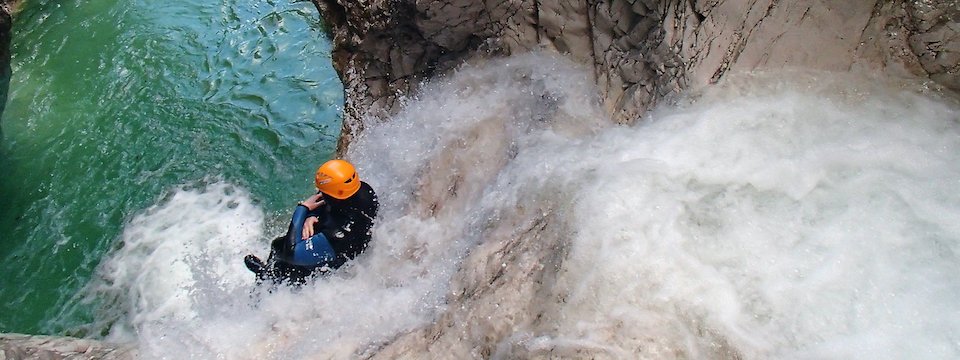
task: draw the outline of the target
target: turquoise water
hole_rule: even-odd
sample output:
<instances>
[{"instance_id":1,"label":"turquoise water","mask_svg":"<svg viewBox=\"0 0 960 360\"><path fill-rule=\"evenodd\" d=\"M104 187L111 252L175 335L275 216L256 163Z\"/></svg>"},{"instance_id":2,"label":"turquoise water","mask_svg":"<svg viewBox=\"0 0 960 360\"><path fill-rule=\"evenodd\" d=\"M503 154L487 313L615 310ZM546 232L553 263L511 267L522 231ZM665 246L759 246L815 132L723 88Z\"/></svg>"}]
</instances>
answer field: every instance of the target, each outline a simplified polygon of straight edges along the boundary
<instances>
[{"instance_id":1,"label":"turquoise water","mask_svg":"<svg viewBox=\"0 0 960 360\"><path fill-rule=\"evenodd\" d=\"M0 331L82 335L82 325L91 321L91 306L79 294L104 255L118 245L118 237L126 221L180 186L224 181L247 189L272 223L283 217L284 209L311 190L312 172L318 164L332 156L339 130L342 88L330 64L330 48L314 5L307 1L231 0L211 1L26 0L14 22L9 100L0 122L0 260Z\"/></svg>"}]
</instances>

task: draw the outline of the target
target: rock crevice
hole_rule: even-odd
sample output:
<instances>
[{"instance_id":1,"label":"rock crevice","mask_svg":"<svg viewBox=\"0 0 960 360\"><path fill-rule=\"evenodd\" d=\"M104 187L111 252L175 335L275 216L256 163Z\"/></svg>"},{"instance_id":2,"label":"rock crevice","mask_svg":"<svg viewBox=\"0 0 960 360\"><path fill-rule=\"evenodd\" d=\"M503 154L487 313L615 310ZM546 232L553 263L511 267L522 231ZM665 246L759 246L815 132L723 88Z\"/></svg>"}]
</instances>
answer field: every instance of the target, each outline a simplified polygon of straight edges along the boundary
<instances>
[{"instance_id":1,"label":"rock crevice","mask_svg":"<svg viewBox=\"0 0 960 360\"><path fill-rule=\"evenodd\" d=\"M330 27L335 47L333 59L347 92L341 154L354 134L362 130L364 121L380 121L398 109L398 99L414 93L419 82L450 70L461 64L530 51L554 51L593 68L603 104L617 122L630 123L654 105L683 91L717 82L729 72L786 68L807 68L832 71L864 70L885 72L899 76L928 78L947 89L960 91L960 6L957 1L928 1L828 0L816 2L761 0L476 0L314 0Z\"/></svg>"},{"instance_id":2,"label":"rock crevice","mask_svg":"<svg viewBox=\"0 0 960 360\"><path fill-rule=\"evenodd\" d=\"M617 123L632 123L654 106L686 91L716 83L732 72L799 68L832 71L859 71L926 80L947 92L960 91L960 6L957 1L826 0L814 2L765 0L516 0L401 0L393 1L315 0L331 27L335 49L335 65L345 86L344 133L338 152L345 155L351 139L369 122L384 121L402 105L401 98L415 95L420 82L448 72L463 64L532 51L554 51L591 68L603 107ZM448 309L434 323L404 334L361 355L374 358L448 357L463 358L513 357L522 358L580 357L619 358L631 356L605 347L580 344L574 350L536 345L537 340L512 331L515 327L550 333L550 324L541 324L541 314L551 312L533 298L560 297L544 303L563 303L563 298L550 283L561 271L566 248L561 231L553 228L548 215L521 231L491 239L473 249L454 278ZM702 336L713 340L715 353L699 355L718 358L742 358L723 338L704 330ZM506 294L529 301L503 302ZM652 346L639 339L638 346Z\"/></svg>"}]
</instances>

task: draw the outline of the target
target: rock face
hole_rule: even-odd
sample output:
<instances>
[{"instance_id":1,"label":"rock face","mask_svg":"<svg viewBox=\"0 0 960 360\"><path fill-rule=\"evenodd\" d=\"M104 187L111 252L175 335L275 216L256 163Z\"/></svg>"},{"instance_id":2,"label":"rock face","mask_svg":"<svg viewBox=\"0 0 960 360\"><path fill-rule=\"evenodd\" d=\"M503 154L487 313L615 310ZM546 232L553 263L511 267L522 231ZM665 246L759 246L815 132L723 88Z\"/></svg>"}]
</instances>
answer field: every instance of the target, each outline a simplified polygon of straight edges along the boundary
<instances>
[{"instance_id":1,"label":"rock face","mask_svg":"<svg viewBox=\"0 0 960 360\"><path fill-rule=\"evenodd\" d=\"M416 93L420 81L449 72L461 64L530 51L555 51L592 68L603 106L617 122L631 123L653 106L685 91L715 83L731 72L799 68L835 71L858 71L928 79L947 91L960 91L960 4L956 1L910 1L844 0L800 1L749 0L510 0L418 0L314 0L330 27L335 47L333 60L346 90L343 136L338 150L343 155L353 136L364 129L365 122L383 121L397 109L402 98ZM565 255L563 238L552 233L546 216L513 236L479 245L464 261L451 286L448 308L433 324L401 335L364 356L376 358L489 358L612 357L599 347L594 354L580 347L575 354L512 345L537 340L514 338L512 327L540 328L541 315L548 311L535 299L548 293ZM721 340L717 340L711 358L742 358ZM501 303L505 293L529 300L524 303Z\"/></svg>"},{"instance_id":2,"label":"rock face","mask_svg":"<svg viewBox=\"0 0 960 360\"><path fill-rule=\"evenodd\" d=\"M9 86L9 82L11 74L10 69L10 47L12 20L11 15L18 1L7 0L0 2L0 115L2 113L6 103Z\"/></svg>"},{"instance_id":3,"label":"rock face","mask_svg":"<svg viewBox=\"0 0 960 360\"><path fill-rule=\"evenodd\" d=\"M102 343L97 341L63 337L14 334L0 334L0 359L86 359L119 360L132 359L136 357L135 350L128 346Z\"/></svg>"},{"instance_id":4,"label":"rock face","mask_svg":"<svg viewBox=\"0 0 960 360\"><path fill-rule=\"evenodd\" d=\"M398 99L414 91L419 82L464 63L540 49L559 52L579 62L592 66L604 105L617 121L629 123L656 103L686 90L713 83L729 72L795 67L829 70L879 71L901 76L927 77L953 91L960 90L960 6L957 1L930 1L826 0L817 2L761 0L516 0L512 1L420 0L314 0L331 29L335 46L333 59L346 90L345 122L339 151L344 151L352 134L363 129L363 117L381 118L396 110Z\"/></svg>"}]
</instances>

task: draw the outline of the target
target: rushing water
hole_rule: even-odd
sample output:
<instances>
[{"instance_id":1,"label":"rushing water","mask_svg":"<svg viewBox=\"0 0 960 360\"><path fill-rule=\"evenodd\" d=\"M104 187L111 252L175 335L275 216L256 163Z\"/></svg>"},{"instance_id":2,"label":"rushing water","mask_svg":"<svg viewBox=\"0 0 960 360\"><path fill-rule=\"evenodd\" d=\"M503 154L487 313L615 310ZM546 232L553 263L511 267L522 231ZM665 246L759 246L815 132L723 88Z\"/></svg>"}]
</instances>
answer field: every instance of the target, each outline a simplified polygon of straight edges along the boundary
<instances>
[{"instance_id":1,"label":"rushing water","mask_svg":"<svg viewBox=\"0 0 960 360\"><path fill-rule=\"evenodd\" d=\"M360 259L331 276L299 290L251 294L252 278L235 259L248 251L265 253L263 219L251 193L222 181L179 190L135 215L121 233L125 246L110 255L86 295L111 304L100 309L93 327L120 341L136 341L146 355L167 358L289 359L354 357L372 353L404 332L429 324L449 310L479 326L450 330L454 343L437 343L452 357L479 356L474 347L496 348L490 357L709 358L955 358L960 356L960 225L960 106L917 85L843 74L793 73L736 76L674 104L665 104L632 126L615 125L599 108L589 73L564 61L538 54L462 69L429 85L389 122L373 125L352 145L350 155L380 195L382 210L370 249ZM456 273L480 274L479 279L494 278L497 271L516 271L514 264L474 269L462 268L464 261L545 217L550 219L536 241L564 246L531 247L564 255L551 285L534 301L512 292L485 299L497 305L461 307L448 303ZM432 338L403 345L423 350ZM519 309L531 311L525 314L502 313Z\"/></svg>"},{"instance_id":2,"label":"rushing water","mask_svg":"<svg viewBox=\"0 0 960 360\"><path fill-rule=\"evenodd\" d=\"M189 188L227 183L257 207L226 221L236 226L266 226L286 216L287 207L311 189L312 169L331 156L338 132L342 89L329 61L329 43L324 37L316 9L309 1L275 0L157 1L73 0L26 0L14 21L11 90L2 123L0 153L0 331L87 334L85 325L94 322L98 300L85 301L82 290L105 254L122 243L121 231L138 211ZM198 211L192 217L213 219L221 213Z\"/></svg>"},{"instance_id":3,"label":"rushing water","mask_svg":"<svg viewBox=\"0 0 960 360\"><path fill-rule=\"evenodd\" d=\"M742 74L655 110L632 126L615 125L600 109L589 72L557 58L534 54L465 67L428 85L388 122L371 122L348 154L380 196L382 207L370 249L355 262L302 289L259 293L239 259L249 251L265 256L266 242L289 215L288 205L309 190L310 170L330 152L339 91L323 68L325 45L300 41L319 30L309 3L144 4L142 0L124 4L89 1L33 3L18 19L11 97L3 121L3 330L70 332L136 343L147 358L260 359L349 358L372 354L401 335L452 312L478 326L436 334L450 357L486 355L495 358L569 357L574 358L960 358L960 191L960 105L918 84L849 74L819 73ZM463 267L533 223L544 224L530 251L557 252L558 265L533 302L521 291L483 299L496 305L449 303L458 296L453 282L496 277L517 270L514 262L477 269ZM400 343L417 351L433 340L429 338Z\"/></svg>"}]
</instances>

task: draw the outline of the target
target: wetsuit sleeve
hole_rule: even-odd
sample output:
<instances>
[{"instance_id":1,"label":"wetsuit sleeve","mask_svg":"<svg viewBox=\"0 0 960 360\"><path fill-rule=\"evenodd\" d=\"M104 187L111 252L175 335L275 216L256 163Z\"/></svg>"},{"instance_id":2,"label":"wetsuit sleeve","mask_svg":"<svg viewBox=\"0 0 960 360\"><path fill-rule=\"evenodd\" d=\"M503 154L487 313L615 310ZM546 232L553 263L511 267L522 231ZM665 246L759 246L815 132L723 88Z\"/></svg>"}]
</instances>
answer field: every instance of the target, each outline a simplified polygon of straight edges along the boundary
<instances>
[{"instance_id":1,"label":"wetsuit sleeve","mask_svg":"<svg viewBox=\"0 0 960 360\"><path fill-rule=\"evenodd\" d=\"M308 215L308 209L302 205L298 205L295 210L289 225L287 235L279 249L277 249L279 258L289 262L292 261L297 242L301 240L303 224Z\"/></svg>"},{"instance_id":2,"label":"wetsuit sleeve","mask_svg":"<svg viewBox=\"0 0 960 360\"><path fill-rule=\"evenodd\" d=\"M309 217L319 217L323 216L324 212L324 205L320 205L315 209L311 211L312 210L307 210L306 215L305 213L304 219L308 218Z\"/></svg>"}]
</instances>

